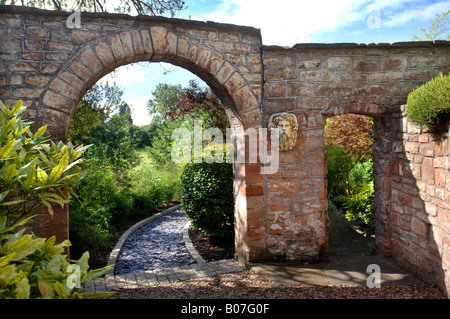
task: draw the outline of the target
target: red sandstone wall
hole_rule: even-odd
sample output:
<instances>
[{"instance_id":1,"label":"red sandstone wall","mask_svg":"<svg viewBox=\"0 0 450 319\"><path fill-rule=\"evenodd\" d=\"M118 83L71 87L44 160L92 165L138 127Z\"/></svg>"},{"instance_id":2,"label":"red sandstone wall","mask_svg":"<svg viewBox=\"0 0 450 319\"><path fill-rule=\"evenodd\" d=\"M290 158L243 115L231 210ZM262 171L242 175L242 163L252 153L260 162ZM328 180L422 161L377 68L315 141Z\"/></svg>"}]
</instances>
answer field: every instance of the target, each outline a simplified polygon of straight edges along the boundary
<instances>
[{"instance_id":1,"label":"red sandstone wall","mask_svg":"<svg viewBox=\"0 0 450 319\"><path fill-rule=\"evenodd\" d=\"M438 133L433 134L414 126L403 116L398 115L394 118L397 125L396 136L393 146L393 158L391 174L392 196L390 219L392 233L391 237L392 247L392 255L398 262L413 272L427 279L435 282L448 292L450 291L450 141L449 137L450 129L449 125Z\"/></svg>"}]
</instances>

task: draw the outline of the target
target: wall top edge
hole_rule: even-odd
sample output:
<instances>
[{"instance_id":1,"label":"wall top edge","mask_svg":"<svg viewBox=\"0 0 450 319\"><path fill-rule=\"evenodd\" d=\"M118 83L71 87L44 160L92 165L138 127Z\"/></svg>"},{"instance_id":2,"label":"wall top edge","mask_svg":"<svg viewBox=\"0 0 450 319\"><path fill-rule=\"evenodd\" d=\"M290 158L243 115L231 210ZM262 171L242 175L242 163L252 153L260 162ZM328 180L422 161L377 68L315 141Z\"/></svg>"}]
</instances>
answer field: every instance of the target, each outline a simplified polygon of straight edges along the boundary
<instances>
[{"instance_id":1,"label":"wall top edge","mask_svg":"<svg viewBox=\"0 0 450 319\"><path fill-rule=\"evenodd\" d=\"M82 16L89 19L97 19L122 20L152 23L180 24L193 27L207 28L211 28L228 31L242 32L260 37L261 35L260 29L248 26L242 26L231 24L212 22L214 21L199 21L174 18L170 18L159 16L151 16L143 15L133 16L128 14L118 13L88 12L81 12ZM68 11L47 10L43 9L20 6L0 5L0 14L7 14L26 15L30 14L34 16L55 17L67 17L73 13Z\"/></svg>"},{"instance_id":2,"label":"wall top edge","mask_svg":"<svg viewBox=\"0 0 450 319\"><path fill-rule=\"evenodd\" d=\"M302 43L296 44L292 47L272 45L263 45L263 51L291 51L311 49L379 49L388 49L411 48L421 48L444 47L450 47L450 41L442 40L435 40L433 41L409 41L405 42L383 43Z\"/></svg>"}]
</instances>

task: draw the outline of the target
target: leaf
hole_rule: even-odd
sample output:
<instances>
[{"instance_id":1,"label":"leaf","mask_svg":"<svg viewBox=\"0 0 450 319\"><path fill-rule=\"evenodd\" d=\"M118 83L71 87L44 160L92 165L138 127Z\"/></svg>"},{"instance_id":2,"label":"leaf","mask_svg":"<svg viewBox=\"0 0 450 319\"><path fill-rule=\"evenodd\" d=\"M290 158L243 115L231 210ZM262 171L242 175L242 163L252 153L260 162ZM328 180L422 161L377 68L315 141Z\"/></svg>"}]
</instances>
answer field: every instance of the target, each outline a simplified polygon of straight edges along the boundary
<instances>
[{"instance_id":1,"label":"leaf","mask_svg":"<svg viewBox=\"0 0 450 319\"><path fill-rule=\"evenodd\" d=\"M5 157L9 154L13 147L15 143L15 140L12 140L7 143L7 144L0 148L0 158L4 158Z\"/></svg>"},{"instance_id":2,"label":"leaf","mask_svg":"<svg viewBox=\"0 0 450 319\"><path fill-rule=\"evenodd\" d=\"M46 206L50 215L53 216L54 212L52 207L50 203L47 201L41 198L41 202Z\"/></svg>"},{"instance_id":3,"label":"leaf","mask_svg":"<svg viewBox=\"0 0 450 319\"><path fill-rule=\"evenodd\" d=\"M40 127L34 134L32 138L35 139L39 137L42 137L46 130L47 129L47 125Z\"/></svg>"},{"instance_id":4,"label":"leaf","mask_svg":"<svg viewBox=\"0 0 450 319\"><path fill-rule=\"evenodd\" d=\"M8 166L5 172L4 177L6 181L10 181L15 177L17 173L16 168L16 164L12 164Z\"/></svg>"},{"instance_id":5,"label":"leaf","mask_svg":"<svg viewBox=\"0 0 450 319\"><path fill-rule=\"evenodd\" d=\"M16 288L16 293L15 298L18 299L29 299L30 295L30 286L29 281L27 277L24 277L17 283Z\"/></svg>"},{"instance_id":6,"label":"leaf","mask_svg":"<svg viewBox=\"0 0 450 319\"><path fill-rule=\"evenodd\" d=\"M47 278L42 276L38 276L38 287L41 294L43 298L53 298L55 293L51 283L50 282Z\"/></svg>"},{"instance_id":7,"label":"leaf","mask_svg":"<svg viewBox=\"0 0 450 319\"><path fill-rule=\"evenodd\" d=\"M0 194L0 202L4 200L9 193L9 190L7 190L3 192Z\"/></svg>"},{"instance_id":8,"label":"leaf","mask_svg":"<svg viewBox=\"0 0 450 319\"><path fill-rule=\"evenodd\" d=\"M56 182L61 176L68 165L69 163L69 159L68 154L64 154L61 158L58 165L52 169L52 170L49 176L49 183L52 184Z\"/></svg>"},{"instance_id":9,"label":"leaf","mask_svg":"<svg viewBox=\"0 0 450 319\"><path fill-rule=\"evenodd\" d=\"M18 222L17 222L12 225L7 229L6 228L5 232L10 232L14 230L16 228L20 226L25 225L28 221L36 216L37 215L34 215L23 219ZM5 217L5 222L6 220L6 215Z\"/></svg>"},{"instance_id":10,"label":"leaf","mask_svg":"<svg viewBox=\"0 0 450 319\"><path fill-rule=\"evenodd\" d=\"M110 265L105 267L89 271L89 273L83 277L82 282L83 283L85 283L96 279L102 276L112 269L113 265Z\"/></svg>"},{"instance_id":11,"label":"leaf","mask_svg":"<svg viewBox=\"0 0 450 319\"><path fill-rule=\"evenodd\" d=\"M37 175L37 179L39 183L44 185L47 184L48 178L48 174L42 169L38 167L36 175Z\"/></svg>"},{"instance_id":12,"label":"leaf","mask_svg":"<svg viewBox=\"0 0 450 319\"><path fill-rule=\"evenodd\" d=\"M0 257L0 268L3 267L4 267L9 264L10 261L12 260L14 253L13 253L2 257Z\"/></svg>"},{"instance_id":13,"label":"leaf","mask_svg":"<svg viewBox=\"0 0 450 319\"><path fill-rule=\"evenodd\" d=\"M24 185L26 190L27 190L31 189L34 185L36 181L36 165L37 164L33 163L29 172L27 175L27 178Z\"/></svg>"},{"instance_id":14,"label":"leaf","mask_svg":"<svg viewBox=\"0 0 450 319\"><path fill-rule=\"evenodd\" d=\"M16 261L20 260L29 255L33 253L44 245L45 241L45 238L41 238L33 239L31 235L23 235L18 238L18 240L10 243L6 244L6 249L8 253L15 253L11 261Z\"/></svg>"},{"instance_id":15,"label":"leaf","mask_svg":"<svg viewBox=\"0 0 450 319\"><path fill-rule=\"evenodd\" d=\"M22 100L19 100L13 107L11 110L11 113L15 115L23 106Z\"/></svg>"},{"instance_id":16,"label":"leaf","mask_svg":"<svg viewBox=\"0 0 450 319\"><path fill-rule=\"evenodd\" d=\"M69 293L67 292L65 287L60 282L56 282L54 285L54 289L58 297L62 299L67 299L67 298L69 295Z\"/></svg>"},{"instance_id":17,"label":"leaf","mask_svg":"<svg viewBox=\"0 0 450 319\"><path fill-rule=\"evenodd\" d=\"M87 274L87 272L89 268L88 262L89 258L89 252L87 251L85 252L84 252L80 259L75 263L79 266L80 266L80 271L82 275Z\"/></svg>"}]
</instances>

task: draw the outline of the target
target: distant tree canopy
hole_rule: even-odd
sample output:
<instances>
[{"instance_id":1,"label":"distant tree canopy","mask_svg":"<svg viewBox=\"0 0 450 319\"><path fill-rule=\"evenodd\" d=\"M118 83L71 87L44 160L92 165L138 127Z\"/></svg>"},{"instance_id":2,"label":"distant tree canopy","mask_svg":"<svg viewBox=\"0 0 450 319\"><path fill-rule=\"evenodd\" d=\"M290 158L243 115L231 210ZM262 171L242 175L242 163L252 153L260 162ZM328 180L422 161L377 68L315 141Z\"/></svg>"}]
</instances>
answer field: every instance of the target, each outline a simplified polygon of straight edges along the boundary
<instances>
[{"instance_id":1,"label":"distant tree canopy","mask_svg":"<svg viewBox=\"0 0 450 319\"><path fill-rule=\"evenodd\" d=\"M206 127L216 127L225 133L226 128L230 127L229 121L225 109L218 98L209 87L201 88L198 83L193 80L189 81L189 87L183 89L178 95L176 103L168 108L165 114L172 119L176 119L183 115L188 114L195 119L203 118L202 119Z\"/></svg>"},{"instance_id":2,"label":"distant tree canopy","mask_svg":"<svg viewBox=\"0 0 450 319\"><path fill-rule=\"evenodd\" d=\"M352 114L336 115L328 119L327 122L324 133L325 141L325 146L335 146L343 148L347 156L353 159L360 160L366 160L371 157L374 142L372 134L373 123L373 119L367 116Z\"/></svg>"},{"instance_id":3,"label":"distant tree canopy","mask_svg":"<svg viewBox=\"0 0 450 319\"><path fill-rule=\"evenodd\" d=\"M154 16L159 15L173 17L180 11L187 8L184 1L180 0L122 0L119 2L114 2L110 0L76 0L72 1L64 0L0 0L0 5L19 5L47 9L51 9L60 11L65 10L78 10L90 12L107 12L112 10L113 12L124 13L131 13L134 9L138 15L150 15Z\"/></svg>"}]
</instances>

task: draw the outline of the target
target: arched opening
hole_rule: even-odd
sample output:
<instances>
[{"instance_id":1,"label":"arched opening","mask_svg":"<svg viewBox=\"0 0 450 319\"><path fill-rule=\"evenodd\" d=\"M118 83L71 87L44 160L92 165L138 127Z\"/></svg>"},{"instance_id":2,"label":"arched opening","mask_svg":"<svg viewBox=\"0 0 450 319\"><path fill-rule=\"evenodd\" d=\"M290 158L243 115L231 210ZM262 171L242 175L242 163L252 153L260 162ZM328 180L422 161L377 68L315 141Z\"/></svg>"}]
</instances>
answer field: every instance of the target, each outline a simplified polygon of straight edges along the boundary
<instances>
[{"instance_id":1,"label":"arched opening","mask_svg":"<svg viewBox=\"0 0 450 319\"><path fill-rule=\"evenodd\" d=\"M219 31L212 31L204 33L196 31L187 32L174 26L163 25L129 30L98 38L81 47L61 67L42 96L42 104L36 112L36 125L48 125L48 130L56 140L67 140L69 123L77 105L87 90L106 74L121 66L140 61L159 62L163 61L183 68L195 74L209 85L224 107L232 127L243 129L257 127L260 123L260 97L256 92L261 85L260 77L245 77L241 73L244 68L238 68L230 54L226 55L220 51L222 39L218 37ZM263 238L255 238L247 233L248 221L252 216L246 212L254 206L262 207L263 194L246 194L246 188L255 186L253 182L249 186L246 181L247 164L241 163L234 168L235 218L244 227L236 226L241 232L236 237L236 246L241 250L240 257L242 263L263 253L262 249L253 253L250 246L260 246ZM249 41L246 51L238 53L243 56L242 63L246 63L245 55L253 54L245 73L251 72L251 64L261 64L260 53L255 40L252 36L242 36L242 42ZM215 35L217 45L210 41L204 41L203 36L211 40L211 34ZM234 38L241 39L240 35ZM67 214L67 209L62 214Z\"/></svg>"},{"instance_id":2,"label":"arched opening","mask_svg":"<svg viewBox=\"0 0 450 319\"><path fill-rule=\"evenodd\" d=\"M93 145L86 155L87 161L84 178L75 189L82 202L73 201L69 208L69 223L73 257L77 258L85 251L91 251L91 264L101 266L107 261L111 249L125 230L136 223L172 205L180 204L183 176L186 163L190 163L198 150L194 148L198 144L205 153L211 141L205 139L207 130L218 129L222 135L222 141L226 143L226 129L230 127L228 118L223 106L205 83L191 73L170 65L152 63L143 65L132 64L118 68L113 76L106 76L99 81L85 94L74 113L69 126L68 140L74 144ZM193 262L180 253L183 248L177 238L183 235L182 229L188 220L177 212L170 212L170 220L161 221L156 231L158 236L152 234L153 225L148 225L149 232L141 235L149 239L133 238L134 246L128 239L123 249L131 250L135 260L125 262L119 257L116 268L122 272L139 269L137 264L142 260L140 267L151 267L176 265L180 262ZM188 229L195 247L203 248L198 252L206 260L234 257L234 238L230 235L220 237L209 229L207 235L202 234L200 226L195 224ZM219 187L214 200L224 199L227 215L231 220L227 229L233 232L233 182L232 163L209 164L222 171L229 171L229 176L217 182L228 187ZM188 137L189 155L180 164L174 156L175 148L180 142L176 130L185 130ZM136 79L141 76L146 88L143 96L138 96L133 88L140 85ZM133 120L141 116L144 111L151 116L138 127ZM147 242L154 243L174 252L160 251L158 247L149 248ZM130 72L134 73L134 83L129 76ZM197 144L198 133L199 129L201 141ZM142 73L145 68L149 69L146 76ZM186 215L193 222L191 212ZM210 209L212 216L217 209ZM153 73L163 73L160 77Z\"/></svg>"}]
</instances>

